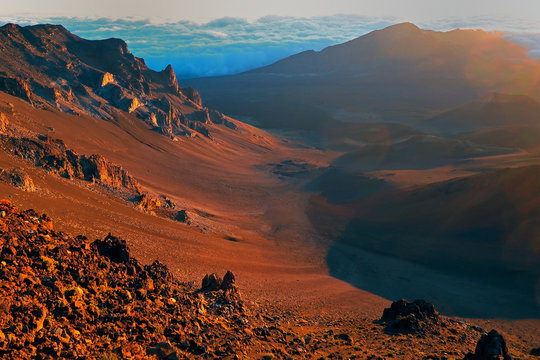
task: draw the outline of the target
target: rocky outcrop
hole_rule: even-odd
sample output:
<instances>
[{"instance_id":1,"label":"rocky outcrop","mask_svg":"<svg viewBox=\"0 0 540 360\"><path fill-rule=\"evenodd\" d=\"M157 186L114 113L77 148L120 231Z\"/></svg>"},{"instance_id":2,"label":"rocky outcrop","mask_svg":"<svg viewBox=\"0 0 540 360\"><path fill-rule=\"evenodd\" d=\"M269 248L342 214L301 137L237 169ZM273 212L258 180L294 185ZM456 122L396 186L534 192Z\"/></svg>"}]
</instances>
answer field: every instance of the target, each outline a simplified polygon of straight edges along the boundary
<instances>
[{"instance_id":1,"label":"rocky outcrop","mask_svg":"<svg viewBox=\"0 0 540 360\"><path fill-rule=\"evenodd\" d=\"M180 90L178 82L174 71L172 65L168 64L164 70L161 72L165 75L166 79L165 80L169 91L175 94L180 94Z\"/></svg>"},{"instance_id":2,"label":"rocky outcrop","mask_svg":"<svg viewBox=\"0 0 540 360\"><path fill-rule=\"evenodd\" d=\"M28 160L34 164L60 176L70 179L79 179L94 182L114 188L127 190L139 194L143 191L137 180L130 176L127 171L116 165L112 164L102 156L94 154L89 156L80 155L69 149L65 145L61 140L55 140L44 137L36 139L24 138L20 138L4 135L0 135L0 148L9 153Z\"/></svg>"},{"instance_id":3,"label":"rocky outcrop","mask_svg":"<svg viewBox=\"0 0 540 360\"><path fill-rule=\"evenodd\" d=\"M158 198L151 196L147 194L143 194L136 200L137 204L136 207L140 210L155 215L155 211L163 206L161 202Z\"/></svg>"},{"instance_id":4,"label":"rocky outcrop","mask_svg":"<svg viewBox=\"0 0 540 360\"><path fill-rule=\"evenodd\" d=\"M0 112L0 134L4 134L7 132L8 126L9 123L7 118L4 113Z\"/></svg>"},{"instance_id":5,"label":"rocky outcrop","mask_svg":"<svg viewBox=\"0 0 540 360\"><path fill-rule=\"evenodd\" d=\"M223 278L219 277L216 273L208 274L203 278L199 292L204 293L213 303L230 306L235 309L243 309L244 304L236 285L235 275L231 271L227 271Z\"/></svg>"},{"instance_id":6,"label":"rocky outcrop","mask_svg":"<svg viewBox=\"0 0 540 360\"><path fill-rule=\"evenodd\" d=\"M228 291L236 289L235 280L235 276L231 271L227 271L223 279L219 277L216 273L208 274L203 278L201 286L201 291L215 291L219 290Z\"/></svg>"},{"instance_id":7,"label":"rocky outcrop","mask_svg":"<svg viewBox=\"0 0 540 360\"><path fill-rule=\"evenodd\" d=\"M506 342L502 335L495 330L491 330L488 334L483 334L478 342L474 353L470 353L465 356L464 360L512 360L512 357L509 355L507 347Z\"/></svg>"},{"instance_id":8,"label":"rocky outcrop","mask_svg":"<svg viewBox=\"0 0 540 360\"><path fill-rule=\"evenodd\" d=\"M102 77L101 83L101 87L104 87L110 83L115 84L114 75L108 72L105 72Z\"/></svg>"},{"instance_id":9,"label":"rocky outcrop","mask_svg":"<svg viewBox=\"0 0 540 360\"><path fill-rule=\"evenodd\" d=\"M96 248L99 254L104 257L115 263L129 263L132 259L129 253L126 241L113 236L109 233L104 239L99 239L95 240L93 244Z\"/></svg>"},{"instance_id":10,"label":"rocky outcrop","mask_svg":"<svg viewBox=\"0 0 540 360\"><path fill-rule=\"evenodd\" d=\"M24 99L32 104L33 93L32 92L30 86L26 81L13 77L0 76L0 90L5 92L11 95Z\"/></svg>"},{"instance_id":11,"label":"rocky outcrop","mask_svg":"<svg viewBox=\"0 0 540 360\"><path fill-rule=\"evenodd\" d=\"M380 322L384 324L387 331L401 333L415 333L420 332L439 322L439 315L432 303L417 299L412 302L402 299L400 300L393 302L389 308L384 309Z\"/></svg>"},{"instance_id":12,"label":"rocky outcrop","mask_svg":"<svg viewBox=\"0 0 540 360\"><path fill-rule=\"evenodd\" d=\"M76 236L55 230L50 219L33 211L19 211L6 201L0 201L0 317L0 359L66 359L87 358L116 359L195 358L230 358L243 352L242 347L250 343L245 331L248 322L237 321L247 315L235 307L215 302L212 297L191 292L173 277L167 267L157 261L149 265L143 265L131 256L126 242L111 235L91 243L85 236Z\"/></svg>"},{"instance_id":13,"label":"rocky outcrop","mask_svg":"<svg viewBox=\"0 0 540 360\"><path fill-rule=\"evenodd\" d=\"M31 192L36 191L36 188L32 179L30 176L20 169L12 168L14 169L0 169L0 181L7 183L20 189L24 191Z\"/></svg>"},{"instance_id":14,"label":"rocky outcrop","mask_svg":"<svg viewBox=\"0 0 540 360\"><path fill-rule=\"evenodd\" d=\"M187 210L183 210L185 209L178 211L175 216L175 220L181 222L188 223L189 225L189 221L190 219Z\"/></svg>"},{"instance_id":15,"label":"rocky outcrop","mask_svg":"<svg viewBox=\"0 0 540 360\"><path fill-rule=\"evenodd\" d=\"M209 115L213 120L208 122L208 110L203 107L199 93L191 88L181 88L171 64L159 73L147 67L143 59L137 58L130 53L126 43L119 39L111 39L91 41L77 37L61 26L49 25L41 25L22 27L10 23L0 28L0 90L23 99L37 107L52 108L74 114L85 114L106 119L114 119L118 109L133 114L169 137L202 135L210 137L209 124L224 124L232 128L231 122L224 121L218 113ZM189 118L191 114L200 112L206 115Z\"/></svg>"},{"instance_id":16,"label":"rocky outcrop","mask_svg":"<svg viewBox=\"0 0 540 360\"><path fill-rule=\"evenodd\" d=\"M191 101L196 104L200 106L202 106L202 99L198 91L191 87L183 87L185 88L181 88L182 93Z\"/></svg>"}]
</instances>

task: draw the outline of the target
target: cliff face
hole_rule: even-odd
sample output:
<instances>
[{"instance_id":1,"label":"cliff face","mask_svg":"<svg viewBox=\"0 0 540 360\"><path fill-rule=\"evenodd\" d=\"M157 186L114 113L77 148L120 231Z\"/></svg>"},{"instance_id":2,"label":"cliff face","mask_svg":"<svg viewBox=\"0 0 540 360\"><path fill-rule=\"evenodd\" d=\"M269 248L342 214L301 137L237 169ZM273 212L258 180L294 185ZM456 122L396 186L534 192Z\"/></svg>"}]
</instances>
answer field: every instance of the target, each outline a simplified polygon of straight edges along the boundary
<instances>
[{"instance_id":1,"label":"cliff face","mask_svg":"<svg viewBox=\"0 0 540 360\"><path fill-rule=\"evenodd\" d=\"M201 97L194 88L180 88L172 66L168 65L163 71L157 72L148 68L143 60L130 53L126 43L120 39L92 40L83 39L72 34L60 25L41 25L22 27L11 23L0 28L0 90L23 99L40 108L55 108L68 113L77 114L84 113L104 119L113 119L118 110L132 113L167 136L187 135L191 136L199 134L210 136L209 125L214 123L216 119L218 124L226 123L222 114L211 116L216 112L203 107Z\"/></svg>"}]
</instances>

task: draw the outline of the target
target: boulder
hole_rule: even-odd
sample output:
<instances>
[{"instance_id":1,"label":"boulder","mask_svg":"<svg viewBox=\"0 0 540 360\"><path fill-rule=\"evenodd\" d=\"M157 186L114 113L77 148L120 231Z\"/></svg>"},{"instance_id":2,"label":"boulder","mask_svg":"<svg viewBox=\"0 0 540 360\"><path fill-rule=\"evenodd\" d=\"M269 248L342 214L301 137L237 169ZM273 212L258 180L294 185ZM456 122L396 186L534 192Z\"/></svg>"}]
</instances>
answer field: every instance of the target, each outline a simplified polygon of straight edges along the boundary
<instances>
[{"instance_id":1,"label":"boulder","mask_svg":"<svg viewBox=\"0 0 540 360\"><path fill-rule=\"evenodd\" d=\"M208 274L203 278L201 288L202 291L214 291L219 290L223 280L215 273L211 273L213 274Z\"/></svg>"},{"instance_id":2,"label":"boulder","mask_svg":"<svg viewBox=\"0 0 540 360\"><path fill-rule=\"evenodd\" d=\"M0 180L18 188L25 191L32 192L37 190L32 179L30 176L20 169L12 168L14 169L0 169Z\"/></svg>"},{"instance_id":3,"label":"boulder","mask_svg":"<svg viewBox=\"0 0 540 360\"><path fill-rule=\"evenodd\" d=\"M224 291L231 290L236 288L235 281L235 276L231 271L227 271L219 287L219 289L224 290Z\"/></svg>"},{"instance_id":4,"label":"boulder","mask_svg":"<svg viewBox=\"0 0 540 360\"><path fill-rule=\"evenodd\" d=\"M474 353L470 353L465 356L464 360L512 360L512 357L508 353L507 346L505 340L502 335L495 330L492 330L487 334L482 335L478 342Z\"/></svg>"},{"instance_id":5,"label":"boulder","mask_svg":"<svg viewBox=\"0 0 540 360\"><path fill-rule=\"evenodd\" d=\"M129 262L130 258L129 250L127 246L126 241L118 238L110 234L108 234L103 240L97 239L93 243L97 249L99 254L107 258L111 261L117 263L125 263Z\"/></svg>"},{"instance_id":6,"label":"boulder","mask_svg":"<svg viewBox=\"0 0 540 360\"><path fill-rule=\"evenodd\" d=\"M200 95L198 91L191 87L181 88L182 93L190 100L196 104L200 106L202 105L202 100Z\"/></svg>"},{"instance_id":7,"label":"boulder","mask_svg":"<svg viewBox=\"0 0 540 360\"><path fill-rule=\"evenodd\" d=\"M400 299L400 300L393 302L390 307L385 309L379 322L386 324L386 330L393 332L415 333L421 330L425 325L439 322L439 315L433 304L420 299L409 302L404 299Z\"/></svg>"}]
</instances>

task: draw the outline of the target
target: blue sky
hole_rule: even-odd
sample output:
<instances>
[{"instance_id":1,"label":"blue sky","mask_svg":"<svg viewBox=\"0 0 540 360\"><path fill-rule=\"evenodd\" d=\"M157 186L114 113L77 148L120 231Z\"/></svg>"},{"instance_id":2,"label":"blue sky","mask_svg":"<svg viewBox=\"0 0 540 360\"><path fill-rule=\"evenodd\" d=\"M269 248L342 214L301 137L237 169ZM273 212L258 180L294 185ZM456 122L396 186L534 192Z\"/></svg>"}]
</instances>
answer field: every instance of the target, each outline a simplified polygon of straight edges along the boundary
<instances>
[{"instance_id":1,"label":"blue sky","mask_svg":"<svg viewBox=\"0 0 540 360\"><path fill-rule=\"evenodd\" d=\"M51 23L61 24L79 36L91 39L115 37L125 39L135 56L143 57L151 68L161 70L170 62L180 78L217 75L236 73L269 64L287 56L309 49L317 50L358 37L370 31L403 21L411 21L423 28L438 30L449 30L455 28L479 28L504 31L508 38L531 48L530 55L540 57L540 10L532 11L540 2L535 0L515 0L511 2L475 0L449 2L436 0L384 1L358 0L310 1L307 7L306 0L262 2L258 0L201 0L197 2L178 0L128 1L96 0L92 2L71 0L23 1L3 0L3 6L0 10L0 23L15 22L20 24ZM338 11L343 11L343 15L333 15Z\"/></svg>"}]
</instances>

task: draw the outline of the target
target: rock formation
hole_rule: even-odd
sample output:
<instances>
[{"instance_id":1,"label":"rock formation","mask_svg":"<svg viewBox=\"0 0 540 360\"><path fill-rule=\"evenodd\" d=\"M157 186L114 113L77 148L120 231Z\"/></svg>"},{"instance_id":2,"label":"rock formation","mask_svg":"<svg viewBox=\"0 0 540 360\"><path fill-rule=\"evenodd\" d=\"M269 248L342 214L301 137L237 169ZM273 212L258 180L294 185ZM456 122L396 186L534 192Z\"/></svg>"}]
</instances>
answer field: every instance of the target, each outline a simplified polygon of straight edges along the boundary
<instances>
[{"instance_id":1,"label":"rock formation","mask_svg":"<svg viewBox=\"0 0 540 360\"><path fill-rule=\"evenodd\" d=\"M141 188L137 180L130 176L127 171L116 165L112 164L106 159L100 155L95 154L88 156L80 155L69 149L65 145L61 140L56 140L44 137L35 139L14 137L5 135L0 135L0 148L13 155L29 160L35 165L43 168L60 176L70 179L78 179L95 182L114 188L127 190L139 194L142 192Z\"/></svg>"},{"instance_id":2,"label":"rock formation","mask_svg":"<svg viewBox=\"0 0 540 360\"><path fill-rule=\"evenodd\" d=\"M131 113L168 136L192 136L198 134L209 136L209 124L223 124L234 129L234 124L217 111L204 108L199 93L192 88L181 88L171 65L159 73L147 67L143 59L137 58L130 53L126 43L119 39L110 39L93 41L80 38L58 25L39 25L23 27L11 24L0 27L0 90L23 99L37 107L46 108L53 108L72 114L85 114L106 119L113 119L119 110Z\"/></svg>"},{"instance_id":3,"label":"rock formation","mask_svg":"<svg viewBox=\"0 0 540 360\"><path fill-rule=\"evenodd\" d=\"M7 183L20 189L25 191L32 192L36 190L34 183L31 177L20 169L14 168L12 169L0 169L0 181Z\"/></svg>"},{"instance_id":4,"label":"rock formation","mask_svg":"<svg viewBox=\"0 0 540 360\"><path fill-rule=\"evenodd\" d=\"M8 120L4 113L0 112L0 134L5 134L7 130L8 124Z\"/></svg>"},{"instance_id":5,"label":"rock formation","mask_svg":"<svg viewBox=\"0 0 540 360\"><path fill-rule=\"evenodd\" d=\"M508 353L506 342L502 335L495 330L491 330L488 334L483 334L478 342L474 353L470 353L465 356L464 360L512 360L512 357Z\"/></svg>"},{"instance_id":6,"label":"rock formation","mask_svg":"<svg viewBox=\"0 0 540 360\"><path fill-rule=\"evenodd\" d=\"M393 302L390 307L385 309L381 318L380 322L384 323L387 331L402 333L416 333L422 331L427 327L438 322L439 320L439 316L432 303L417 299L412 302L402 299Z\"/></svg>"}]
</instances>

